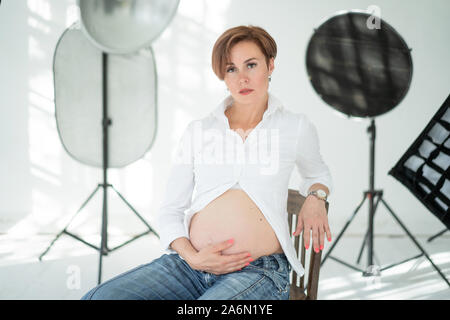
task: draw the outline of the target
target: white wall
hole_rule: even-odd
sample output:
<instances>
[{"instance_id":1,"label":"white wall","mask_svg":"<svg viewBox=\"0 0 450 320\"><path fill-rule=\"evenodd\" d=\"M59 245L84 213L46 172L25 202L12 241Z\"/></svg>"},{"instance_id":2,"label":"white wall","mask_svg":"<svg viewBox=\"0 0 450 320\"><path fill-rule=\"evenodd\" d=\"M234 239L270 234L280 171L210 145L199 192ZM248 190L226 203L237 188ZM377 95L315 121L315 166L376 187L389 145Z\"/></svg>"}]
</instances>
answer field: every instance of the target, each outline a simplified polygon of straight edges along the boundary
<instances>
[{"instance_id":1,"label":"white wall","mask_svg":"<svg viewBox=\"0 0 450 320\"><path fill-rule=\"evenodd\" d=\"M233 1L181 0L178 12L171 24L153 44L158 69L159 95L158 117L159 128L154 146L144 158L123 169L110 170L111 181L148 221L152 223L162 196L169 171L167 160L183 129L190 120L207 115L226 95L225 85L216 78L210 67L212 46L219 35L227 28L242 24L260 25L276 39L279 49L271 84L271 91L285 102L285 108L306 113L318 127L322 153L332 171L335 184L329 215L332 232L336 236L361 199L364 190L368 189L369 141L366 132L368 121L355 121L342 117L320 99L308 81L305 69L305 50L314 28L338 10L359 9L364 10L373 3L380 7L382 17L401 34L412 51L414 70L412 84L406 97L394 110L377 118L376 172L375 187L384 189L385 199L414 234L434 234L445 228L406 188L387 174L436 112L449 93L450 45L448 34L450 27L450 2L446 0L420 1L335 1L261 0ZM54 233L60 230L102 178L102 171L76 162L66 154L59 140L54 116L52 60L56 44L63 31L78 17L74 0L3 0L0 9L0 232L25 237L34 233ZM111 195L111 233L131 233L143 228L115 197ZM97 233L101 213L100 193L79 218L77 233ZM376 233L404 234L381 207L376 216ZM367 205L361 211L348 232L363 234L367 223ZM291 178L291 187L298 185L299 177L295 170Z\"/></svg>"}]
</instances>

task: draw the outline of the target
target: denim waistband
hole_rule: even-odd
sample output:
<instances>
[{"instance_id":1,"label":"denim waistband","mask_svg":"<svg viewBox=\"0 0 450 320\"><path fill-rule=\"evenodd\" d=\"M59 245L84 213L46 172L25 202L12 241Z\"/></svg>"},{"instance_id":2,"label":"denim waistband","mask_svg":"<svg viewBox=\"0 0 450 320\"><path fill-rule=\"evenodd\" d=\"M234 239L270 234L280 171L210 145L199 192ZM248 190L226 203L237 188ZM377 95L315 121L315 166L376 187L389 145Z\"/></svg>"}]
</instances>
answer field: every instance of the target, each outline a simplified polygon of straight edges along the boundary
<instances>
[{"instance_id":1,"label":"denim waistband","mask_svg":"<svg viewBox=\"0 0 450 320\"><path fill-rule=\"evenodd\" d=\"M260 257L256 260L250 263L252 264L252 265L275 271L282 272L288 272L291 270L290 265L286 256L284 253L276 253L278 254L274 254L266 256L262 256Z\"/></svg>"}]
</instances>

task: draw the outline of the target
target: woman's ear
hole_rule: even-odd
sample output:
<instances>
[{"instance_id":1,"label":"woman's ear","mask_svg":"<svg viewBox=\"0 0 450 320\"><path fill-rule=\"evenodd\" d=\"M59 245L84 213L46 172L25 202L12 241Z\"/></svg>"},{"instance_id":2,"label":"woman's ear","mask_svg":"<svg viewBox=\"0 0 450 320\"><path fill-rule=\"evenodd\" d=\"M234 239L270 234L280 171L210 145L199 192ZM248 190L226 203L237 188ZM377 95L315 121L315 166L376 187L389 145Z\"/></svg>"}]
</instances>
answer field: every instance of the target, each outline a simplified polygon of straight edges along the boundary
<instances>
[{"instance_id":1,"label":"woman's ear","mask_svg":"<svg viewBox=\"0 0 450 320\"><path fill-rule=\"evenodd\" d=\"M269 59L269 65L268 72L269 70L269 75L271 75L274 69L274 59L273 57Z\"/></svg>"}]
</instances>

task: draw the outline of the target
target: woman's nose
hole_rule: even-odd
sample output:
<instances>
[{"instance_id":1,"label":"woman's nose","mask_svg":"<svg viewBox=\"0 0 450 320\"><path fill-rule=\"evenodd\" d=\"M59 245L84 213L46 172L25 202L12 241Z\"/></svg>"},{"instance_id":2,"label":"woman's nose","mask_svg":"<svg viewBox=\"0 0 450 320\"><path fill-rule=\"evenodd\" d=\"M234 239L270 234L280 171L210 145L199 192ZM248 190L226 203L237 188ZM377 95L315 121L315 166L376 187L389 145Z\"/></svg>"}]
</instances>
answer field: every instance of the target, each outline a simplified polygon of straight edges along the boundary
<instances>
[{"instance_id":1,"label":"woman's nose","mask_svg":"<svg viewBox=\"0 0 450 320\"><path fill-rule=\"evenodd\" d=\"M248 83L248 77L244 76L240 78L240 82L241 84L245 84Z\"/></svg>"}]
</instances>

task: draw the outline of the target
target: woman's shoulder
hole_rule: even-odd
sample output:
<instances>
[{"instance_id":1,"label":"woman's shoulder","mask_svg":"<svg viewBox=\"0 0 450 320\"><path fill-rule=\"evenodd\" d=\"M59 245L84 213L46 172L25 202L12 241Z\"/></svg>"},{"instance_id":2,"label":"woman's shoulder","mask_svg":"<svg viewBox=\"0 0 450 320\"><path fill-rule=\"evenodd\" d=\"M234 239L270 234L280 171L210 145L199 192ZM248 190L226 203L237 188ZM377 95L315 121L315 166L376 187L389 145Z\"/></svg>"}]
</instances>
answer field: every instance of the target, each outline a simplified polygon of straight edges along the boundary
<instances>
[{"instance_id":1,"label":"woman's shoulder","mask_svg":"<svg viewBox=\"0 0 450 320\"><path fill-rule=\"evenodd\" d=\"M300 111L294 111L290 109L286 108L283 108L280 113L280 116L284 123L285 122L292 122L301 125L302 123L309 122L309 120L308 116L304 113Z\"/></svg>"}]
</instances>

